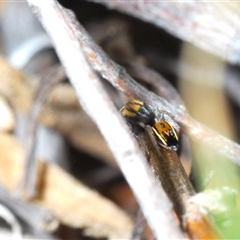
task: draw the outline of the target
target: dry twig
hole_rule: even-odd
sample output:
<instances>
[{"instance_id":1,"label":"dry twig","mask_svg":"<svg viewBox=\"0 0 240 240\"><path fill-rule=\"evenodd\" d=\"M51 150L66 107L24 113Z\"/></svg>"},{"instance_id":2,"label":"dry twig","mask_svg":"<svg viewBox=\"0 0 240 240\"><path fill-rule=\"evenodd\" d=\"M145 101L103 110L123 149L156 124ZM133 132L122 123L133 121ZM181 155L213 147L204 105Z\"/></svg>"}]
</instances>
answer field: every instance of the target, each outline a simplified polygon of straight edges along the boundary
<instances>
[{"instance_id":1,"label":"dry twig","mask_svg":"<svg viewBox=\"0 0 240 240\"><path fill-rule=\"evenodd\" d=\"M156 178L163 187L171 200L173 202L175 211L181 223L182 228L194 239L220 239L219 235L214 228L209 217L207 210L203 211L203 207L191 201L192 197L196 195L196 194L183 167L181 162L178 157L176 152L162 148L160 150L150 126L146 126L145 133L140 133L138 140L142 150L144 152L148 159L152 168Z\"/></svg>"},{"instance_id":2,"label":"dry twig","mask_svg":"<svg viewBox=\"0 0 240 240\"><path fill-rule=\"evenodd\" d=\"M60 64L51 68L48 73L46 73L44 81L43 79L43 84L40 85L36 92L35 97L29 118L28 131L26 135L26 145L25 143L26 151L26 165L24 169L22 181L21 181L19 190L27 197L32 197L36 194L35 190L37 181L36 176L37 178L37 159L34 158L34 153L36 138L36 131L38 120L40 116L43 106L51 90L58 84L63 81L66 77L64 70Z\"/></svg>"},{"instance_id":3,"label":"dry twig","mask_svg":"<svg viewBox=\"0 0 240 240\"><path fill-rule=\"evenodd\" d=\"M184 132L191 138L197 141L201 141L207 145L211 145L214 149L230 158L235 163L240 164L240 146L224 137L209 129L194 120L185 112L185 108L182 103L178 104L172 104L168 101L155 95L136 83L125 71L106 56L94 43L81 26L76 20L72 13L63 9L57 5L55 1L48 3L42 3L29 0L37 13L45 28L53 39L57 51L62 62L84 108L96 123L105 137L118 162L121 167L123 172L131 185L154 232L157 237L164 236L168 236L169 232L168 227L160 233L155 221L160 215L163 222L169 222L163 226L168 226L171 217L167 220L155 207L151 206L155 201L155 197L162 193L158 190L154 190L154 196L149 198L148 194L151 188L155 185L150 173L148 171L145 163L140 161L137 163L132 158L137 156L144 161L136 148L136 145L126 136L126 130L117 115L107 96L104 92L96 77L90 69L81 53L82 48L88 60L94 68L115 87L129 98L137 98L170 113L176 121L180 123ZM148 182L143 182L137 176L131 177L133 167L143 179L148 178ZM162 199L170 217L170 206L165 202L166 198L162 194ZM180 234L175 225L172 226L175 230L174 234ZM130 141L125 141L124 145L120 140L125 137ZM138 186L139 180L142 184L141 192ZM168 92L170 98L174 93ZM84 79L91 79L87 83ZM77 67L82 65L82 70ZM68 46L67 52L65 50L66 46ZM51 15L51 21L48 19ZM73 47L72 43L76 44Z\"/></svg>"},{"instance_id":4,"label":"dry twig","mask_svg":"<svg viewBox=\"0 0 240 240\"><path fill-rule=\"evenodd\" d=\"M137 83L127 74L123 68L108 58L106 54L94 43L80 24L75 20L73 16L70 16L69 23L74 32L81 44L88 60L95 69L116 88L123 93L130 99L136 98L148 103L165 111L171 114L174 118L182 127L183 132L187 134L192 140L202 142L208 146L210 146L230 159L236 164L240 165L240 145L230 140L191 118L185 111L185 107L181 104L177 106L171 104L164 99L149 91ZM172 95L172 90L169 93L169 98L175 98Z\"/></svg>"},{"instance_id":5,"label":"dry twig","mask_svg":"<svg viewBox=\"0 0 240 240\"><path fill-rule=\"evenodd\" d=\"M79 25L71 12L65 10L55 1L40 1L28 0L32 9L38 16L44 27L52 39L59 57L65 68L68 76L77 93L79 100L86 111L96 123L106 140L125 176L131 186L154 233L157 238L184 238L173 219L171 212L171 207L167 198L163 190L157 187L154 179L149 168L132 137L129 134L128 130L119 114L114 107L104 90L98 79L92 71L86 61L81 48L83 44L80 45L77 37L79 33L76 29ZM89 39L84 36L86 43ZM108 69L112 69L110 65Z\"/></svg>"},{"instance_id":6,"label":"dry twig","mask_svg":"<svg viewBox=\"0 0 240 240\"><path fill-rule=\"evenodd\" d=\"M141 145L145 147L143 149L146 155L147 154L155 175L156 177L163 186L175 206L175 210L181 220L186 211L186 200L195 194L195 192L181 163L178 157L176 152L167 149L159 148L155 139L155 137L150 126L146 126L146 130L147 140L141 135L142 142L141 140Z\"/></svg>"}]
</instances>

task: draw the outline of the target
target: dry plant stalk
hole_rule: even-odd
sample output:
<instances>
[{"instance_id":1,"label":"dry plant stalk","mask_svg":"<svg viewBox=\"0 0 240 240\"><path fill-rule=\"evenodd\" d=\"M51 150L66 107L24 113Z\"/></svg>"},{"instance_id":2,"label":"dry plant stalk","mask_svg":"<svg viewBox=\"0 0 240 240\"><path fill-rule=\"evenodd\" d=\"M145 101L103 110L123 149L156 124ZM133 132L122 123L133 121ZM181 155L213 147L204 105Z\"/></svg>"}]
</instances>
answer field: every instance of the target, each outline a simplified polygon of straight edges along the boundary
<instances>
[{"instance_id":1,"label":"dry plant stalk","mask_svg":"<svg viewBox=\"0 0 240 240\"><path fill-rule=\"evenodd\" d=\"M51 68L46 76L44 80L45 81L38 89L35 95L35 99L30 114L28 126L28 131L26 137L25 147L26 151L26 160L23 175L19 188L19 192L30 198L34 197L36 188L37 178L36 180L37 174L37 160L34 156L34 152L36 140L36 131L38 123L39 118L42 111L43 106L49 94L54 87L65 79L66 77L64 70L60 65L58 65Z\"/></svg>"},{"instance_id":2,"label":"dry plant stalk","mask_svg":"<svg viewBox=\"0 0 240 240\"><path fill-rule=\"evenodd\" d=\"M233 162L240 164L240 146L197 122L188 115L182 103L178 104L169 102L164 99L157 96L139 85L119 66L111 60L97 47L78 22L70 11L66 11L54 1L44 2L29 0L30 5L39 18L46 30L53 40L57 52L66 70L68 76L77 93L79 100L86 111L97 124L119 164L125 176L132 188L154 233L157 238L179 238L184 237L176 226L172 221L171 208L165 195L160 187L157 188L153 178L142 156L133 140L127 133L127 131L105 92L100 84L98 79L88 65L82 52L83 51L88 60L95 69L115 87L129 98L137 98L147 102L168 112L173 116L176 121L180 123L184 132L192 139L209 144L219 152L231 158ZM162 210L160 205L165 206ZM138 187L141 182L141 189ZM170 233L170 229L175 229ZM136 171L139 176L134 174ZM78 68L82 65L82 69Z\"/></svg>"},{"instance_id":3,"label":"dry plant stalk","mask_svg":"<svg viewBox=\"0 0 240 240\"><path fill-rule=\"evenodd\" d=\"M118 163L134 192L137 199L154 233L157 238L185 238L179 229L171 214L171 206L163 190L157 186L150 170L144 158L138 148L133 138L129 133L127 128L105 92L96 75L94 74L86 61L77 37L77 33L74 26L78 24L70 11L66 11L55 1L38 1L28 0L32 9L37 15L48 33L52 39L59 57L74 88L83 107L95 122L104 136Z\"/></svg>"},{"instance_id":4,"label":"dry plant stalk","mask_svg":"<svg viewBox=\"0 0 240 240\"><path fill-rule=\"evenodd\" d=\"M161 109L171 114L174 120L182 126L182 130L190 139L204 143L206 146L210 146L217 151L227 157L235 163L240 165L240 145L219 134L193 119L187 113L184 105L180 101L176 106L176 103L172 103L148 90L136 82L126 73L125 69L120 66L110 59L107 56L93 41L89 36L84 29L76 20L73 15L70 15L68 24L75 33L79 41L88 60L94 69L95 69L117 89L130 99L136 98ZM175 99L173 91L169 91L169 99ZM163 87L162 92L167 90ZM163 97L167 94L163 93Z\"/></svg>"},{"instance_id":5,"label":"dry plant stalk","mask_svg":"<svg viewBox=\"0 0 240 240\"><path fill-rule=\"evenodd\" d=\"M154 173L156 177L163 186L171 199L175 206L175 210L179 218L181 219L185 213L187 208L186 203L187 199L196 194L180 161L176 152L166 149L162 148L160 149L156 142L154 134L150 126L147 126L145 132L146 132L147 140L142 137L144 140L141 145L145 145L146 149L144 149L145 155L147 152L151 167L152 166Z\"/></svg>"},{"instance_id":6,"label":"dry plant stalk","mask_svg":"<svg viewBox=\"0 0 240 240\"><path fill-rule=\"evenodd\" d=\"M182 227L188 234L193 239L220 239L219 235L214 228L209 217L206 209L203 210L203 207L197 204L191 203L191 198L196 195L196 193L188 177L176 152L163 148L159 149L157 142L150 126L146 126L145 133L140 133L138 139L140 145L142 150L145 154L153 170L154 174L156 178L163 187L173 203L175 211L180 221Z\"/></svg>"}]
</instances>

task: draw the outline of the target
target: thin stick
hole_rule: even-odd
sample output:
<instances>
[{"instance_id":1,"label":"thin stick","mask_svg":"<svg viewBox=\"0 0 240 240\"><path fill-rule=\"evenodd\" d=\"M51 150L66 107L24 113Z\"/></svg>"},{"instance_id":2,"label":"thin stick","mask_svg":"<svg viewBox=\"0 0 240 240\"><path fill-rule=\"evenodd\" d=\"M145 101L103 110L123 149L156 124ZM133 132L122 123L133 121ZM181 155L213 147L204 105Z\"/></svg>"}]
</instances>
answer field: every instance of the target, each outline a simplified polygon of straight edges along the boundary
<instances>
[{"instance_id":1,"label":"thin stick","mask_svg":"<svg viewBox=\"0 0 240 240\"><path fill-rule=\"evenodd\" d=\"M25 145L26 151L26 160L23 175L16 195L24 195L24 197L31 198L35 196L36 192L37 176L38 178L37 167L37 159L34 158L34 152L36 141L36 131L38 124L38 120L40 116L43 106L51 90L58 84L65 79L66 79L66 75L64 70L62 66L58 65L52 67L49 71L45 76L42 83L37 90L32 108L30 113L29 122L27 130L26 141Z\"/></svg>"}]
</instances>

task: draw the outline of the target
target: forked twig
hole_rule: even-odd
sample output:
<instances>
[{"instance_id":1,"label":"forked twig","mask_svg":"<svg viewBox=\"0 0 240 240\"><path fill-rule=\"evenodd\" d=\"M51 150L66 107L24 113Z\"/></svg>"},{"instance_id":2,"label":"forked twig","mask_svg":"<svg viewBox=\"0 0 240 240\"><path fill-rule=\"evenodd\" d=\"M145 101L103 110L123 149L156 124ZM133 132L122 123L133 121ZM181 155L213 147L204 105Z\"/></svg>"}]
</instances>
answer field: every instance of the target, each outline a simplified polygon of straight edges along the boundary
<instances>
[{"instance_id":1,"label":"forked twig","mask_svg":"<svg viewBox=\"0 0 240 240\"><path fill-rule=\"evenodd\" d=\"M37 176L38 178L37 167L37 159L34 158L34 153L36 141L36 131L38 124L38 120L45 102L51 90L58 84L65 79L66 79L66 75L64 70L61 65L57 65L49 69L49 72L45 76L42 83L37 90L35 94L33 105L31 110L29 118L29 122L27 130L25 147L26 149L26 160L22 179L20 183L19 189L19 193L24 195L26 197L31 198L35 196L36 192Z\"/></svg>"}]
</instances>

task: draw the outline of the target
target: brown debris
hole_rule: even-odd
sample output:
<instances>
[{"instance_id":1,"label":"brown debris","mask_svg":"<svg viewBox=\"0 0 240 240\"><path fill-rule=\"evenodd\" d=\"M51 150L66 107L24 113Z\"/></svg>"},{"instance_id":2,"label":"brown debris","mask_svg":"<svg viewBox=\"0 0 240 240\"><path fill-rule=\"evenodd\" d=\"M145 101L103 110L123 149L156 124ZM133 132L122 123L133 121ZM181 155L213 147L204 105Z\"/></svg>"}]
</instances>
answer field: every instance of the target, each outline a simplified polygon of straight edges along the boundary
<instances>
[{"instance_id":1,"label":"brown debris","mask_svg":"<svg viewBox=\"0 0 240 240\"><path fill-rule=\"evenodd\" d=\"M89 189L55 165L44 164L43 169L44 174L42 174L39 184L40 187L38 196L32 202L51 211L60 222L75 228L85 228L85 234L98 237L121 238L127 238L129 235L132 227L132 223L129 217L114 204L97 193ZM12 191L17 187L22 170L24 157L24 151L15 138L8 134L0 134L0 143L1 149L5 149L0 152L1 161L0 162L0 184ZM5 150L9 148L9 152Z\"/></svg>"}]
</instances>

